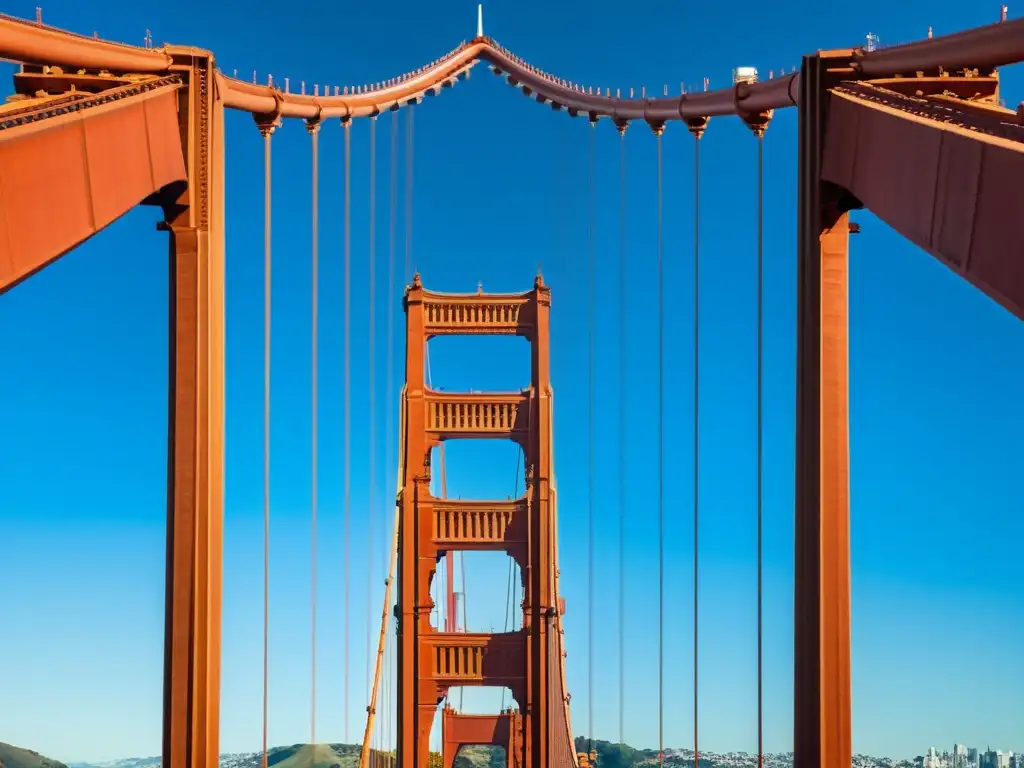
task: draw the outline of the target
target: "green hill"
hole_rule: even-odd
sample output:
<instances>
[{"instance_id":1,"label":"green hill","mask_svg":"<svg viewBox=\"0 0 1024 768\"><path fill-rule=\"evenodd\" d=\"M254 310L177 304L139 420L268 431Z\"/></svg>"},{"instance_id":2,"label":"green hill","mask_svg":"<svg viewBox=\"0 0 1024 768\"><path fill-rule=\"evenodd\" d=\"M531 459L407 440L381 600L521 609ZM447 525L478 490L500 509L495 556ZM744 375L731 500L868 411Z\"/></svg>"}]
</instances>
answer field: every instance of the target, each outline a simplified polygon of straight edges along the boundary
<instances>
[{"instance_id":1,"label":"green hill","mask_svg":"<svg viewBox=\"0 0 1024 768\"><path fill-rule=\"evenodd\" d=\"M505 768L506 764L505 753L501 747L481 746L466 746L461 749L455 761L455 768Z\"/></svg>"},{"instance_id":2,"label":"green hill","mask_svg":"<svg viewBox=\"0 0 1024 768\"><path fill-rule=\"evenodd\" d=\"M357 768L360 751L360 745L334 744L297 744L268 749L268 766L275 768ZM505 768L505 762L503 749L484 746L464 747L456 758L455 768ZM259 768L263 760L258 752L240 760L232 760L232 768ZM440 755L432 755L439 765ZM58 768L55 766L39 766L39 768Z\"/></svg>"},{"instance_id":3,"label":"green hill","mask_svg":"<svg viewBox=\"0 0 1024 768\"><path fill-rule=\"evenodd\" d=\"M0 742L0 768L68 768L64 764L52 759L48 758L28 749L24 749Z\"/></svg>"}]
</instances>

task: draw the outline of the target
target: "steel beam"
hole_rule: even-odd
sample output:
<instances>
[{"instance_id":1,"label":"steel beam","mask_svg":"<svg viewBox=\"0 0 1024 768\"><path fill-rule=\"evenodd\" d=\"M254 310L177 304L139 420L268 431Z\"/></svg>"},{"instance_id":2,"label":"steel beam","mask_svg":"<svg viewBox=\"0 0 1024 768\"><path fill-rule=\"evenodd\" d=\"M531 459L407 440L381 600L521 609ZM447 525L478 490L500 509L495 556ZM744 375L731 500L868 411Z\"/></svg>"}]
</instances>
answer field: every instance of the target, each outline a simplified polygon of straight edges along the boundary
<instances>
[{"instance_id":1,"label":"steel beam","mask_svg":"<svg viewBox=\"0 0 1024 768\"><path fill-rule=\"evenodd\" d=\"M224 385L224 261L223 108L213 88L215 70L212 58L195 57L191 51L181 57L179 69L188 79L179 104L182 145L186 152L189 186L179 197L164 202L170 241L170 361L169 452L163 737L162 755L164 768L217 768L219 761L219 733L222 573Z\"/></svg>"},{"instance_id":2,"label":"steel beam","mask_svg":"<svg viewBox=\"0 0 1024 768\"><path fill-rule=\"evenodd\" d=\"M842 190L821 182L821 156L827 116L825 99L831 76L826 55L805 56L801 76L799 127L799 165L796 488L795 499L794 768L850 768L852 761L851 735L848 390L848 212L856 204Z\"/></svg>"}]
</instances>

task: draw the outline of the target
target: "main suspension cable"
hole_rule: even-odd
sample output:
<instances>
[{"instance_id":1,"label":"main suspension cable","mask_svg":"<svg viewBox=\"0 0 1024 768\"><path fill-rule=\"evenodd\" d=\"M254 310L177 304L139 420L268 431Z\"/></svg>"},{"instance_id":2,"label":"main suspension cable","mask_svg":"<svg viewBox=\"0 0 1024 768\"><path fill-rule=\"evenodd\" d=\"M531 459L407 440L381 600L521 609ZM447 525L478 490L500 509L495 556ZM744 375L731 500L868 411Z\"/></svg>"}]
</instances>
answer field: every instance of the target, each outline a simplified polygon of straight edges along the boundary
<instances>
[{"instance_id":1,"label":"main suspension cable","mask_svg":"<svg viewBox=\"0 0 1024 768\"><path fill-rule=\"evenodd\" d=\"M625 671L625 556L626 476L626 373L627 291L626 194L626 146L625 139L626 123L619 125L620 140L619 207L620 230L619 249L619 289L620 385L618 406L619 414L619 551L619 692L619 743L624 745Z\"/></svg>"},{"instance_id":2,"label":"main suspension cable","mask_svg":"<svg viewBox=\"0 0 1024 768\"><path fill-rule=\"evenodd\" d=\"M757 402L756 423L757 523L757 710L758 768L763 768L764 751L763 736L763 336L764 313L763 308L764 281L763 276L763 132L757 136L757 339Z\"/></svg>"},{"instance_id":3,"label":"main suspension cable","mask_svg":"<svg viewBox=\"0 0 1024 768\"><path fill-rule=\"evenodd\" d=\"M311 321L311 553L311 689L310 712L310 744L316 744L316 699L317 639L317 541L318 431L318 231L319 165L318 138L320 125L319 121L306 124L311 137L312 165L312 198L311 268L312 272Z\"/></svg>"},{"instance_id":4,"label":"main suspension cable","mask_svg":"<svg viewBox=\"0 0 1024 768\"><path fill-rule=\"evenodd\" d=\"M371 116L369 127L369 215L368 238L368 272L369 276L368 319L369 430L368 443L368 472L369 478L368 499L367 612L366 635L366 688L368 697L372 696L370 684L371 635L373 586L374 524L376 513L376 370L376 273L375 234L376 204L376 116ZM369 706L373 706L374 701L370 697Z\"/></svg>"},{"instance_id":5,"label":"main suspension cable","mask_svg":"<svg viewBox=\"0 0 1024 768\"><path fill-rule=\"evenodd\" d=\"M694 547L693 570L693 671L694 679L693 692L694 768L699 768L699 688L698 684L699 662L699 460L699 365L700 361L699 346L700 293L699 288L700 261L699 244L699 221L700 135L694 132L694 251L693 274L693 356L694 378L693 421L693 532Z\"/></svg>"},{"instance_id":6,"label":"main suspension cable","mask_svg":"<svg viewBox=\"0 0 1024 768\"><path fill-rule=\"evenodd\" d=\"M595 421L596 417L595 398L596 296L596 185L595 181L596 149L596 121L591 121L589 134L588 169L589 186L588 205L588 406L589 410L588 425L588 634L587 642L588 664L588 754L593 750L594 680L594 577L595 563L594 542L596 479Z\"/></svg>"},{"instance_id":7,"label":"main suspension cable","mask_svg":"<svg viewBox=\"0 0 1024 768\"><path fill-rule=\"evenodd\" d=\"M349 739L350 687L350 551L351 491L351 291L351 119L343 122L344 140L344 340L344 538L344 595L345 615L344 638L344 685L345 689L344 708L344 739L347 744Z\"/></svg>"},{"instance_id":8,"label":"main suspension cable","mask_svg":"<svg viewBox=\"0 0 1024 768\"><path fill-rule=\"evenodd\" d=\"M663 164L662 129L656 131L657 157L657 288L658 340L657 449L658 521L658 740L658 766L664 766L664 631L665 557L664 472L664 306L663 221Z\"/></svg>"},{"instance_id":9,"label":"main suspension cable","mask_svg":"<svg viewBox=\"0 0 1024 768\"><path fill-rule=\"evenodd\" d=\"M264 532L263 573L263 649L262 714L262 768L268 768L268 705L269 683L269 548L270 526L270 412L271 356L271 223L272 218L271 197L271 137L274 129L273 125L260 129L264 139L264 206L265 210L264 241L264 384L263 499Z\"/></svg>"}]
</instances>

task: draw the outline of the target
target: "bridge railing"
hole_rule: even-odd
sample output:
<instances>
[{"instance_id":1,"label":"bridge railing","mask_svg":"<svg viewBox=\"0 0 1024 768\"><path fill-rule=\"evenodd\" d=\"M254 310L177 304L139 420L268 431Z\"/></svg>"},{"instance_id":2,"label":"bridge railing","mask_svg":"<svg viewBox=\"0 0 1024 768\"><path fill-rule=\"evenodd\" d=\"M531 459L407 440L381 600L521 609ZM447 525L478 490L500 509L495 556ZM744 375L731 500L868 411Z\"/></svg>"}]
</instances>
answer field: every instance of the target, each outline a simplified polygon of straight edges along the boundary
<instances>
[{"instance_id":1,"label":"bridge railing","mask_svg":"<svg viewBox=\"0 0 1024 768\"><path fill-rule=\"evenodd\" d=\"M514 295L505 296L485 295L434 295L426 294L424 298L425 330L428 336L451 335L529 335L533 328L530 296Z\"/></svg>"}]
</instances>

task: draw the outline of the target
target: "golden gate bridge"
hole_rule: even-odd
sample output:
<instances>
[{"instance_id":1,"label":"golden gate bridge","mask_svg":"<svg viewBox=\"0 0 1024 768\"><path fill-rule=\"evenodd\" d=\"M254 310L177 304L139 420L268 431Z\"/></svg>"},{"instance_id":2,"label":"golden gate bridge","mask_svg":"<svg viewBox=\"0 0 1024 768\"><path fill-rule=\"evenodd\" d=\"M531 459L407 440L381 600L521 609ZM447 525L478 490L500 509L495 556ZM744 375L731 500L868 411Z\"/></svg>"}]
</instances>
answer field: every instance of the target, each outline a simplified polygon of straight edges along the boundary
<instances>
[{"instance_id":1,"label":"golden gate bridge","mask_svg":"<svg viewBox=\"0 0 1024 768\"><path fill-rule=\"evenodd\" d=\"M760 318L763 178L760 147L776 109L798 109L798 267L794 689L794 763L799 768L851 766L847 244L851 211L865 208L1020 318L1024 304L1024 271L1015 214L1024 210L1024 110L1001 107L998 68L1024 59L1024 19L1000 23L905 45L821 51L804 57L799 70L762 80L743 70L730 88L661 94L594 88L551 75L484 35L480 17L476 37L412 72L371 84L329 87L249 82L221 73L211 52L180 44L136 47L76 34L31 21L0 15L0 58L22 64L0 117L0 292L9 291L138 205L160 206L170 244L172 283L163 761L174 768L212 768L218 761L223 498L225 234L224 193L225 109L249 112L264 141L265 372L264 521L269 524L269 433L272 138L284 119L303 120L312 139L314 298L317 256L318 133L325 120L338 119L344 130L346 313L351 292L351 124L369 119L371 149L379 115L411 110L424 99L452 86L481 61L532 100L589 123L612 122L625 143L629 124L645 125L657 136L659 311L662 315L662 137L670 123L681 123L692 137L694 157L694 270L699 269L700 141L713 117L742 119L758 142L758 269ZM450 768L461 745L484 743L505 746L509 766L588 766L595 753L576 751L565 676L550 371L550 290L540 275L524 294L448 294L429 291L417 274L404 291L407 345L391 570L381 623L360 765L426 766L431 760L428 737L451 687L497 685L510 688L517 707L492 716L466 715L444 705L442 764ZM437 335L522 335L531 344L531 384L513 393L449 393L433 389L424 374L426 341ZM432 492L431 449L465 437L505 438L522 447L526 482L523 496L509 500L454 500ZM523 627L513 632L473 633L455 626L451 557L469 550L506 552L521 568ZM433 587L440 560L448 561L444 627L432 626ZM391 622L396 630L397 687L393 698L380 685ZM395 752L375 738L375 720L388 710L397 718ZM758 331L758 536L760 549L761 339ZM694 756L699 760L695 641ZM263 752L266 765L266 652L264 652ZM695 279L695 332L701 314ZM61 197L59 216L46 202ZM346 382L352 366L346 337ZM694 539L699 536L695 489Z\"/></svg>"}]
</instances>

